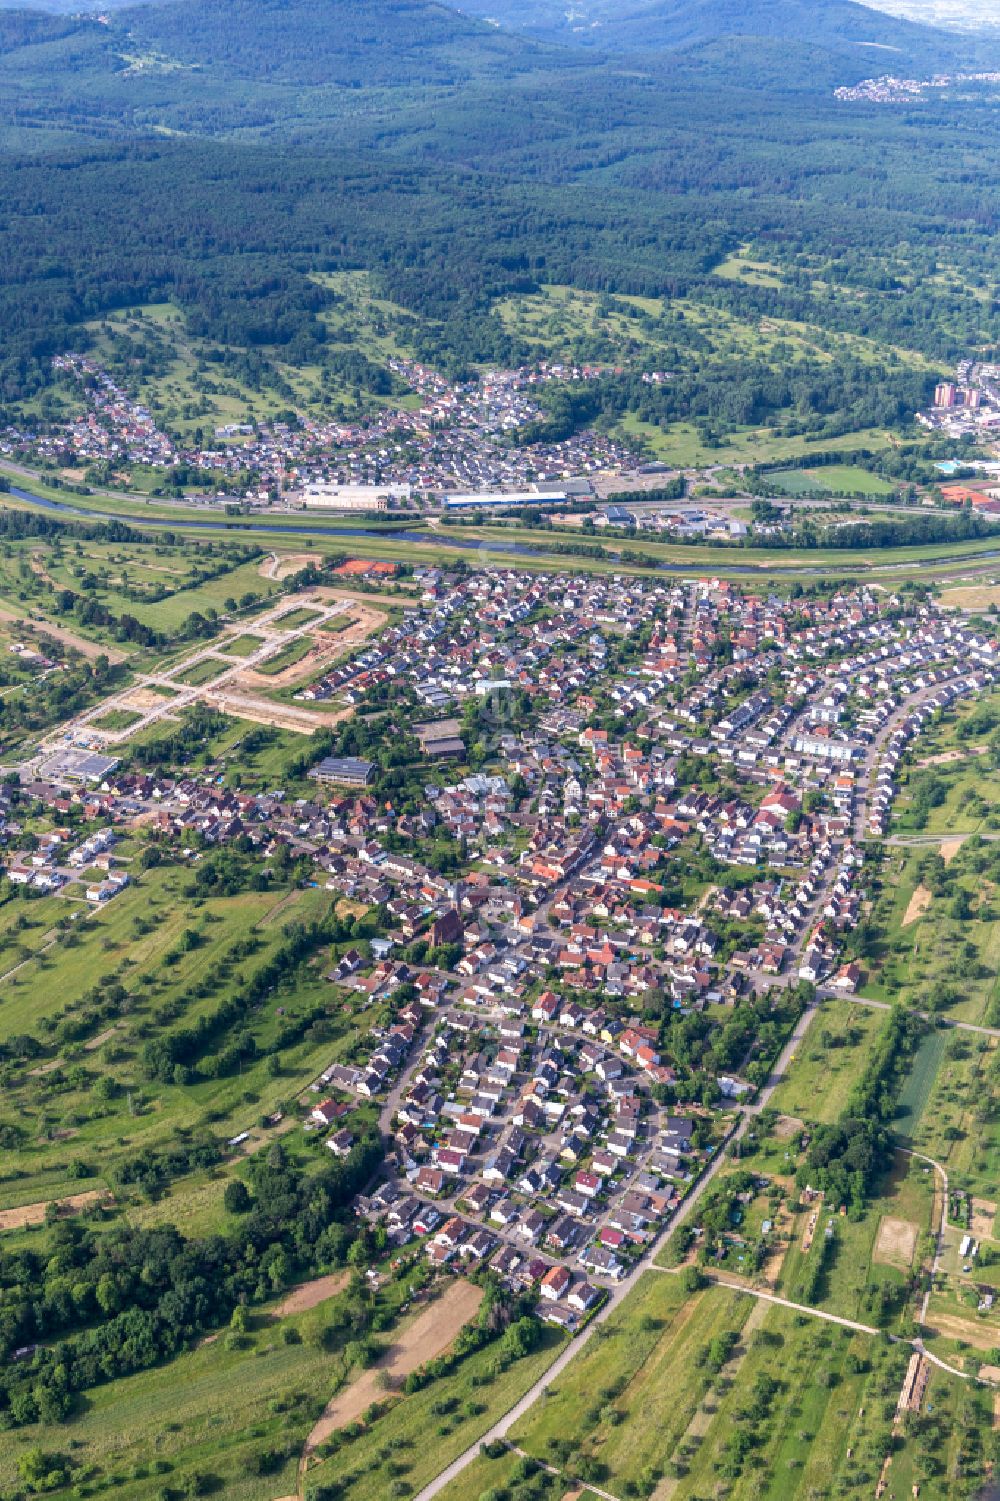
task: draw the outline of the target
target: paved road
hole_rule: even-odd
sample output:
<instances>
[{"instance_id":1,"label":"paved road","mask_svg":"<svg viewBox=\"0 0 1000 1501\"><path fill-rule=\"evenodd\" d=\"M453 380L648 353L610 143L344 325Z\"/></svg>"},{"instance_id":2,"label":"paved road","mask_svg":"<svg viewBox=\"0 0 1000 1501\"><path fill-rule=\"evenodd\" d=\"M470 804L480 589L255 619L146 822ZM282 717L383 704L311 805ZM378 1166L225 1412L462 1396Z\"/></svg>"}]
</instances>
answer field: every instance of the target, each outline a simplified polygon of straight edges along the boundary
<instances>
[{"instance_id":1,"label":"paved road","mask_svg":"<svg viewBox=\"0 0 1000 1501\"><path fill-rule=\"evenodd\" d=\"M1000 1038L1000 1027L994 1027L957 1020L937 1013L906 1007L909 1013L935 1025L993 1038ZM893 1010L892 1003L872 998L840 992L827 988L821 988L820 992L824 999L840 999L872 1009L885 1010Z\"/></svg>"}]
</instances>

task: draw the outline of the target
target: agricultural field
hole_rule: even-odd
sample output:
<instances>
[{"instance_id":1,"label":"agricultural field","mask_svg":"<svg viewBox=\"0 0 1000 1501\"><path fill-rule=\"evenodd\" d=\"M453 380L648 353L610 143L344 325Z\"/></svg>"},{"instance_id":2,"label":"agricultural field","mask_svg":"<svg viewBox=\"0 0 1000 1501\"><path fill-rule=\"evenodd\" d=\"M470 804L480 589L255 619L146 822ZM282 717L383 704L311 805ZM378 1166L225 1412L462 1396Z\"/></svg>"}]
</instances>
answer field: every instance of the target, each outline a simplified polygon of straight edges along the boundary
<instances>
[{"instance_id":1,"label":"agricultural field","mask_svg":"<svg viewBox=\"0 0 1000 1501\"><path fill-rule=\"evenodd\" d=\"M909 1353L870 1336L805 1318L720 1285L687 1295L676 1290L680 1278L650 1274L643 1278L620 1309L507 1438L478 1459L442 1492L445 1501L479 1501L530 1473L523 1456L541 1462L556 1479L546 1495L655 1497L657 1501L690 1501L713 1494L783 1501L832 1494L871 1496L886 1453ZM972 1427L983 1422L979 1399L956 1379L934 1371L923 1412L898 1426L891 1467L892 1483L920 1484L920 1496L951 1497L949 1468ZM673 1293L656 1283L675 1284Z\"/></svg>"},{"instance_id":2,"label":"agricultural field","mask_svg":"<svg viewBox=\"0 0 1000 1501\"><path fill-rule=\"evenodd\" d=\"M713 1286L690 1297L678 1275L649 1272L549 1391L548 1396L511 1430L510 1440L531 1456L565 1470L568 1475L598 1481L616 1493L633 1484L644 1494L663 1476L659 1466L684 1437L701 1401L712 1387L713 1376L706 1363L706 1349L721 1370L755 1306L751 1297Z\"/></svg>"},{"instance_id":3,"label":"agricultural field","mask_svg":"<svg viewBox=\"0 0 1000 1501\"><path fill-rule=\"evenodd\" d=\"M913 1147L945 1165L951 1187L990 1199L997 1195L1000 1180L1000 1052L995 1040L956 1033L932 1035L942 1039L939 1058L921 1110L913 1112L902 1125Z\"/></svg>"},{"instance_id":4,"label":"agricultural field","mask_svg":"<svg viewBox=\"0 0 1000 1501\"><path fill-rule=\"evenodd\" d=\"M912 1060L896 1102L893 1121L896 1134L903 1140L911 1144L920 1128L950 1041L945 1031L929 1030L923 1038Z\"/></svg>"},{"instance_id":5,"label":"agricultural field","mask_svg":"<svg viewBox=\"0 0 1000 1501\"><path fill-rule=\"evenodd\" d=\"M317 1280L315 1302L308 1289L254 1310L252 1315L176 1357L168 1383L157 1369L95 1387L64 1431L75 1474L97 1489L110 1489L132 1501L156 1501L164 1487L197 1483L230 1501L273 1501L276 1489L284 1494L293 1491L300 1452L311 1428L331 1395L352 1378L352 1352L342 1321L358 1300L345 1272L337 1277ZM49 1445L53 1435L30 1425L0 1438L0 1483L6 1495L13 1492L17 1457L41 1443ZM423 1279L418 1267L383 1280L372 1310L390 1325ZM340 1284L342 1292L322 1296Z\"/></svg>"},{"instance_id":6,"label":"agricultural field","mask_svg":"<svg viewBox=\"0 0 1000 1501\"><path fill-rule=\"evenodd\" d=\"M338 1484L346 1501L381 1501L388 1495L412 1495L487 1431L550 1366L565 1346L565 1336L546 1329L538 1348L502 1369L498 1364L496 1351L488 1347L466 1358L453 1376L392 1402L361 1434L342 1443L334 1455L309 1469L309 1485Z\"/></svg>"}]
</instances>

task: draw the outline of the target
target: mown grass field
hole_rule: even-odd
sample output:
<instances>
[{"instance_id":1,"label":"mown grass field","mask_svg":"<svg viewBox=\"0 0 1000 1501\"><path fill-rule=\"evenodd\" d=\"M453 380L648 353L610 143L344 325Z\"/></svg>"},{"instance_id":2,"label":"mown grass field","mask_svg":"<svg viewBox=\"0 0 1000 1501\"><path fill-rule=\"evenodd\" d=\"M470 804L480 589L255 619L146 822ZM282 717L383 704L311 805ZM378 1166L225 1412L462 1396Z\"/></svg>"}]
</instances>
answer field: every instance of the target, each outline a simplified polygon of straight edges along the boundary
<instances>
[{"instance_id":1,"label":"mown grass field","mask_svg":"<svg viewBox=\"0 0 1000 1501\"><path fill-rule=\"evenodd\" d=\"M315 643L311 636L303 636L288 643L274 656L259 664L255 670L266 675L275 675L294 665L308 655L313 650Z\"/></svg>"},{"instance_id":2,"label":"mown grass field","mask_svg":"<svg viewBox=\"0 0 1000 1501\"><path fill-rule=\"evenodd\" d=\"M219 650L230 656L239 657L248 657L263 644L263 638L247 634L227 639L219 645Z\"/></svg>"},{"instance_id":3,"label":"mown grass field","mask_svg":"<svg viewBox=\"0 0 1000 1501\"><path fill-rule=\"evenodd\" d=\"M855 465L843 465L837 464L808 469L795 469L771 471L767 480L783 493L792 496L807 496L824 493L862 495L873 498L892 494L894 486L882 477Z\"/></svg>"},{"instance_id":4,"label":"mown grass field","mask_svg":"<svg viewBox=\"0 0 1000 1501\"><path fill-rule=\"evenodd\" d=\"M842 1112L851 1089L864 1067L878 1033L885 1023L885 1014L847 1001L824 1001L821 1011L798 1050L792 1064L769 1103L781 1112L814 1124L834 1122Z\"/></svg>"},{"instance_id":5,"label":"mown grass field","mask_svg":"<svg viewBox=\"0 0 1000 1501\"><path fill-rule=\"evenodd\" d=\"M174 681L190 686L202 686L213 681L228 669L227 664L212 658L205 658L177 674Z\"/></svg>"}]
</instances>

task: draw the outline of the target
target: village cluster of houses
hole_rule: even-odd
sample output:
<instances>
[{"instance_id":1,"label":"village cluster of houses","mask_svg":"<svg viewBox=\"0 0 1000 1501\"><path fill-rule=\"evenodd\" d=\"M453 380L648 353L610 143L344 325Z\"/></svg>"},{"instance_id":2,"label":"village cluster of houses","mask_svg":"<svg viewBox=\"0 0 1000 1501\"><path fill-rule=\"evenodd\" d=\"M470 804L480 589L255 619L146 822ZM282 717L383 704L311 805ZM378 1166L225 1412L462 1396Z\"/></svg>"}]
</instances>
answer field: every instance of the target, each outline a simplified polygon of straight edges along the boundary
<instances>
[{"instance_id":1,"label":"village cluster of houses","mask_svg":"<svg viewBox=\"0 0 1000 1501\"><path fill-rule=\"evenodd\" d=\"M185 849L241 839L267 860L281 848L312 863L317 883L380 911L379 935L333 954L327 980L371 1019L347 1057L334 1055L309 1092L308 1123L338 1156L351 1150L350 1109L373 1101L396 1152L390 1180L359 1205L401 1241L423 1235L434 1264L459 1266L487 1260L514 1283L539 1284L544 1315L571 1328L661 1229L713 1146L712 1113L666 1105L678 1082L660 1043L659 1017L733 1006L803 980L829 995L856 991L862 971L843 951L863 909L863 837L886 831L906 743L936 710L997 681L997 645L984 631L922 603L863 587L798 600L752 595L725 581L549 576L496 567L465 576L424 568L419 605L346 665L357 703L375 682L417 718L437 691L444 709L499 681L521 696L516 719L492 702L488 770L457 767L423 734L424 794L400 809L370 762L355 786L319 783L314 797L227 788L216 775L178 777L116 766L75 790L38 781L22 788L58 814L78 804L99 827L83 840L58 827L11 859L12 881L57 884L101 870L90 900L105 901L125 879L112 854L118 830L136 822ZM748 1092L749 1053L711 1087L730 1101ZM441 834L462 857L437 870L430 852ZM0 811L16 844L9 794Z\"/></svg>"},{"instance_id":2,"label":"village cluster of houses","mask_svg":"<svg viewBox=\"0 0 1000 1501\"><path fill-rule=\"evenodd\" d=\"M394 374L423 399L416 409L386 406L352 422L299 415L296 422L228 424L216 432L214 445L177 443L159 428L152 414L91 356L69 353L55 356L54 367L77 379L87 411L51 431L37 432L23 427L7 429L0 444L4 453L78 463L140 463L166 472L181 464L226 477L249 471L255 476L245 498L265 502L275 495L299 494L311 485L398 487L392 503L405 509L412 494L420 505L446 491L476 492L620 470L635 463L633 452L617 440L589 428L561 441L520 446L509 443L510 434L545 415L531 392L542 384L593 379L604 372L599 368L546 362L509 371L492 371L467 382L452 382L418 362L395 358L389 362Z\"/></svg>"},{"instance_id":3,"label":"village cluster of houses","mask_svg":"<svg viewBox=\"0 0 1000 1501\"><path fill-rule=\"evenodd\" d=\"M112 849L118 837L109 825L95 831L80 843L75 843L75 834L70 828L55 828L39 836L34 847L15 852L6 869L7 878L15 886L28 887L41 894L51 894L67 887L77 887L83 875L88 879L83 891L89 902L100 904L110 900L128 885L128 874L124 869L116 868Z\"/></svg>"},{"instance_id":4,"label":"village cluster of houses","mask_svg":"<svg viewBox=\"0 0 1000 1501\"><path fill-rule=\"evenodd\" d=\"M654 1236L707 1155L696 1139L696 1119L659 1108L650 1093L656 1029L627 1027L545 993L538 997L527 1021L509 1015L471 1016L456 1008L436 1017L431 1034L408 1073L406 1086L394 1108L393 1132L399 1171L391 1183L357 1205L360 1213L384 1220L397 1244L426 1235L426 1254L434 1265L487 1261L506 1279L540 1284L540 1315L571 1329L600 1295L587 1276L607 1285L623 1279L640 1250ZM335 1108L331 1100L318 1110L325 1114Z\"/></svg>"}]
</instances>

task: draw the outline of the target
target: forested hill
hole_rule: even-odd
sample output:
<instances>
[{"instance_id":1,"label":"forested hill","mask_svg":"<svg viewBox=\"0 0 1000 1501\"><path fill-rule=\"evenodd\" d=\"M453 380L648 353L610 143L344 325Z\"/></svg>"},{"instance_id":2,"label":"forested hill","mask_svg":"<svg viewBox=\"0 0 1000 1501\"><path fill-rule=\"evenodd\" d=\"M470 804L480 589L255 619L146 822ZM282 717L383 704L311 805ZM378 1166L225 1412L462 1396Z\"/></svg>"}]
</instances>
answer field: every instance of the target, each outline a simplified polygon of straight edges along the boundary
<instances>
[{"instance_id":1,"label":"forested hill","mask_svg":"<svg viewBox=\"0 0 1000 1501\"><path fill-rule=\"evenodd\" d=\"M605 53L644 52L694 47L732 36L777 39L835 51L865 62L867 71L897 70L901 65L932 68L980 54L974 42L846 0L583 0L570 7L562 0L459 0L461 9L513 31L572 46L593 48Z\"/></svg>"},{"instance_id":2,"label":"forested hill","mask_svg":"<svg viewBox=\"0 0 1000 1501\"><path fill-rule=\"evenodd\" d=\"M110 33L125 47L189 66L221 72L224 76L281 81L302 86L337 85L355 88L456 84L471 78L528 71L555 61L555 49L500 30L431 0L174 0L127 9L114 16ZM571 66L571 58L560 56L560 66Z\"/></svg>"},{"instance_id":3,"label":"forested hill","mask_svg":"<svg viewBox=\"0 0 1000 1501\"><path fill-rule=\"evenodd\" d=\"M0 406L39 391L51 378L53 353L83 347L104 311L167 299L182 310L192 334L238 351L277 351L292 366L321 363L330 295L315 274L362 268L417 321L434 357L502 363L517 355L496 300L550 283L678 301L691 296L751 320L780 319L898 344L937 361L995 343L996 294L983 269L995 264L1000 153L990 92L933 97L905 109L844 105L832 87L879 68L830 48L772 35L749 39L720 35L688 50L616 57L516 36L427 0L172 0L101 17L0 14ZM753 240L778 274L761 278L715 274L725 259ZM719 28L754 12L733 0L713 6ZM821 14L836 17L841 0L829 0ZM688 21L709 10L695 0Z\"/></svg>"}]
</instances>

